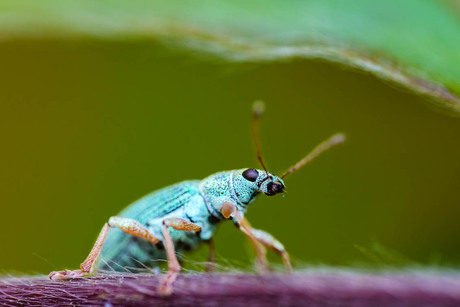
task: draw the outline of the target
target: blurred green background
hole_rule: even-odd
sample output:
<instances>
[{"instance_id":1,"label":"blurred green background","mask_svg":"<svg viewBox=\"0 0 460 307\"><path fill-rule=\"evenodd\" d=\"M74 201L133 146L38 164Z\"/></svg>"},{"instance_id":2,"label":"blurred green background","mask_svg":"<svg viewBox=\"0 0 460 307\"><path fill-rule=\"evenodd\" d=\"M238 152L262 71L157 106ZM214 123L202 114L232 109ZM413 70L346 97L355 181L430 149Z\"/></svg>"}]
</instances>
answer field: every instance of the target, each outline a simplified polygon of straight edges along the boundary
<instances>
[{"instance_id":1,"label":"blurred green background","mask_svg":"<svg viewBox=\"0 0 460 307\"><path fill-rule=\"evenodd\" d=\"M76 268L86 256L104 222L131 202L153 190L187 179L198 179L221 170L258 166L249 133L251 104L256 99L265 100L267 111L261 129L264 157L271 172L279 174L332 133L343 131L350 137L348 143L329 152L286 180L287 188L285 195L272 198L261 196L250 208L247 216L255 227L269 231L284 243L299 268L308 264L349 265L374 262L360 247L374 253L376 243L407 257L409 262L433 265L454 266L460 264L459 190L460 174L460 119L434 111L421 97L404 92L370 76L321 61L302 60L268 63L231 63L208 56L165 46L158 43L133 40L126 42L35 40L13 40L2 43L0 50L0 139L2 144L0 170L2 221L0 225L0 269L4 272L44 273L63 268ZM216 245L220 258L238 267L251 262L251 253L244 238L231 223L223 223L216 236ZM205 260L205 248L191 259ZM396 264L392 258L383 256L378 261Z\"/></svg>"}]
</instances>

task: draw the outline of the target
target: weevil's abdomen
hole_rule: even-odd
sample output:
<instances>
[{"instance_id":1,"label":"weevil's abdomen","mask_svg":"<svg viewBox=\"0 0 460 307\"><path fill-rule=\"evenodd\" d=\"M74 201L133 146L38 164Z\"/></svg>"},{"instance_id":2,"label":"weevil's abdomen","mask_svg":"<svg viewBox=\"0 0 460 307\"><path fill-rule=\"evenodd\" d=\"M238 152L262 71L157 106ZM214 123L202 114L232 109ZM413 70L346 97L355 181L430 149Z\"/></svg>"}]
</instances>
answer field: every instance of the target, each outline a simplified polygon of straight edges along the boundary
<instances>
[{"instance_id":1,"label":"weevil's abdomen","mask_svg":"<svg viewBox=\"0 0 460 307\"><path fill-rule=\"evenodd\" d=\"M163 219L169 217L179 217L187 219L199 225L202 229L199 233L179 231L170 228L171 235L179 256L181 252L195 249L202 241L210 238L215 231L216 223L209 219L210 214L204 199L199 190L199 181L185 181L151 193L133 203L116 216L134 219L148 228L154 235L162 240L161 228ZM150 268L164 262L166 256L162 242L155 245L142 239L124 233L118 229L111 229L103 246L98 268L108 270L125 271L130 268Z\"/></svg>"}]
</instances>

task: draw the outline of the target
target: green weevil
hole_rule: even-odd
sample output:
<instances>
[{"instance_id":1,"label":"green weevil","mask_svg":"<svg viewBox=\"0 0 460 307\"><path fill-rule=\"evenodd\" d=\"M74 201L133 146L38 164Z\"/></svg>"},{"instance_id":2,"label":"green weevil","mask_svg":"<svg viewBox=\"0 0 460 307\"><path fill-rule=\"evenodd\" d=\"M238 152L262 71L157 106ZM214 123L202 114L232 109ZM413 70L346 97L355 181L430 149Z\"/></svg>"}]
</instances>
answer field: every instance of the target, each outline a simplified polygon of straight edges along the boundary
<instances>
[{"instance_id":1,"label":"green weevil","mask_svg":"<svg viewBox=\"0 0 460 307\"><path fill-rule=\"evenodd\" d=\"M320 144L301 160L279 177L268 172L262 158L258 135L259 122L264 109L263 102L255 102L252 115L252 134L258 158L263 170L250 168L218 172L202 180L184 181L153 192L134 202L116 216L111 217L103 227L91 251L78 270L70 270L51 272L49 276L52 280L63 280L82 277L98 269L105 269L119 270L125 267L136 267L145 266L152 259L168 259L168 271L161 280L158 291L162 296L172 293L172 285L181 268L176 255L176 251L186 251L196 249L200 243L207 242L210 246L210 260L213 261L213 247L212 238L219 223L224 220L232 220L250 241L255 249L256 255L256 264L259 271L267 271L266 248L273 250L280 255L288 273L292 270L288 254L282 244L267 232L253 228L244 216L248 206L262 193L268 196L273 196L284 192L285 188L284 177L299 169L321 153L345 140L345 136L341 133L336 134ZM96 261L101 253L102 261ZM109 233L110 228L118 229Z\"/></svg>"}]
</instances>

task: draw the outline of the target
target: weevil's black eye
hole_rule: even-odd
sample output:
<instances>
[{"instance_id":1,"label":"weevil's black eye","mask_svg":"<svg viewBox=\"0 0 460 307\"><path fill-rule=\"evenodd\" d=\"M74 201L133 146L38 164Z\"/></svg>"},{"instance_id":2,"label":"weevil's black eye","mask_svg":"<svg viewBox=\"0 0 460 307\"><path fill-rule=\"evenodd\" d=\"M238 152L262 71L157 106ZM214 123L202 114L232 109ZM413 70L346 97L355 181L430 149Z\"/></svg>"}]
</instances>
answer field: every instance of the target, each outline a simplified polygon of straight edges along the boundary
<instances>
[{"instance_id":1,"label":"weevil's black eye","mask_svg":"<svg viewBox=\"0 0 460 307\"><path fill-rule=\"evenodd\" d=\"M275 182L271 182L267 184L267 191L265 194L269 196L271 196L275 195L284 191L284 187L281 183Z\"/></svg>"},{"instance_id":2,"label":"weevil's black eye","mask_svg":"<svg viewBox=\"0 0 460 307\"><path fill-rule=\"evenodd\" d=\"M259 174L257 173L259 172L254 169L246 169L242 174L243 177L249 181L254 182L257 180Z\"/></svg>"}]
</instances>

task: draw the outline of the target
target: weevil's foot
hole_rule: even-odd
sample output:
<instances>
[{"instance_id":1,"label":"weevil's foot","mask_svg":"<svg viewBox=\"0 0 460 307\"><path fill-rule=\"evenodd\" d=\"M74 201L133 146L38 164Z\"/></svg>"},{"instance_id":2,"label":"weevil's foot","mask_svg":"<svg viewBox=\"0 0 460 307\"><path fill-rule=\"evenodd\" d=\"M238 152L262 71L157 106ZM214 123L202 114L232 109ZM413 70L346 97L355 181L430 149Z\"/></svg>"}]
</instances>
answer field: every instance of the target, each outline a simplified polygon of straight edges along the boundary
<instances>
[{"instance_id":1,"label":"weevil's foot","mask_svg":"<svg viewBox=\"0 0 460 307\"><path fill-rule=\"evenodd\" d=\"M165 285L161 284L158 290L158 294L163 297L166 297L171 295L173 291L171 285Z\"/></svg>"},{"instance_id":2,"label":"weevil's foot","mask_svg":"<svg viewBox=\"0 0 460 307\"><path fill-rule=\"evenodd\" d=\"M88 273L81 270L66 270L62 271L54 271L49 274L49 278L54 281L63 281L82 277L88 275Z\"/></svg>"},{"instance_id":3,"label":"weevil's foot","mask_svg":"<svg viewBox=\"0 0 460 307\"><path fill-rule=\"evenodd\" d=\"M272 271L267 261L256 260L256 269L258 273L258 274L265 275L269 274Z\"/></svg>"},{"instance_id":4,"label":"weevil's foot","mask_svg":"<svg viewBox=\"0 0 460 307\"><path fill-rule=\"evenodd\" d=\"M206 265L205 269L205 273L213 273L217 271L217 263L213 262L208 262Z\"/></svg>"},{"instance_id":5,"label":"weevil's foot","mask_svg":"<svg viewBox=\"0 0 460 307\"><path fill-rule=\"evenodd\" d=\"M292 264L291 263L289 257L287 253L283 253L285 254L282 254L282 258L285 268L287 274L292 274L293 272Z\"/></svg>"},{"instance_id":6,"label":"weevil's foot","mask_svg":"<svg viewBox=\"0 0 460 307\"><path fill-rule=\"evenodd\" d=\"M176 278L177 278L178 272L169 271L166 275L164 275L160 282L158 290L158 294L161 296L170 296L173 292L173 290L172 285Z\"/></svg>"}]
</instances>

